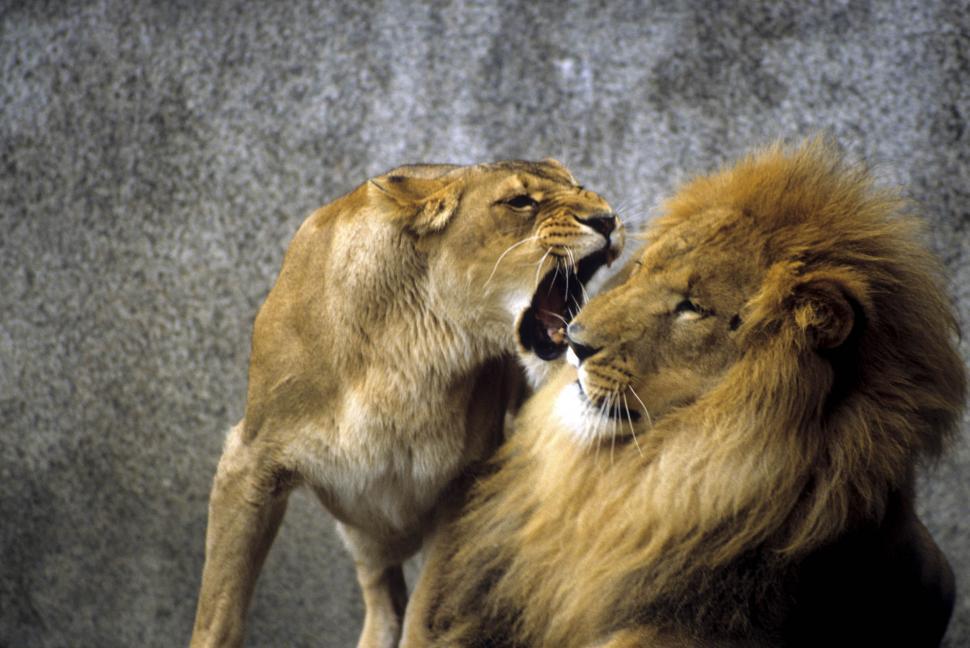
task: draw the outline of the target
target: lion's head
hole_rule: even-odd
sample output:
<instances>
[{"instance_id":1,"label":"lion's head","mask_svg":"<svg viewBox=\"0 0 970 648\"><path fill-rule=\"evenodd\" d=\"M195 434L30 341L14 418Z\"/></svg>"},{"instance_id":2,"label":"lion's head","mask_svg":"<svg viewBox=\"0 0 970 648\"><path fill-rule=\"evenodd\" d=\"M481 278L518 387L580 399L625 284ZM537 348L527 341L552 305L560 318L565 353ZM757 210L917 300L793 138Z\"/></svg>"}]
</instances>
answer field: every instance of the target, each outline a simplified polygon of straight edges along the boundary
<instances>
[{"instance_id":1,"label":"lion's head","mask_svg":"<svg viewBox=\"0 0 970 648\"><path fill-rule=\"evenodd\" d=\"M934 259L918 242L918 226L894 194L874 188L865 169L847 163L823 140L792 150L776 145L718 173L692 181L663 206L665 213L648 229L644 251L626 268L623 282L591 300L569 326L570 360L527 404L497 461L498 470L476 486L463 519L455 526L437 582L452 600L432 610L428 627L446 637L509 631L536 645L585 645L601 641L614 630L674 618L689 625L710 622L714 632L746 632L755 609L767 610L788 566L857 524L880 519L891 492L908 492L918 458L938 452L954 427L964 399L965 370L954 345L955 320Z\"/></svg>"},{"instance_id":2,"label":"lion's head","mask_svg":"<svg viewBox=\"0 0 970 648\"><path fill-rule=\"evenodd\" d=\"M635 437L667 459L684 450L683 465L705 466L704 483L730 474L750 482L743 488L693 495L724 500L725 514L753 504L743 492L757 483L768 493L799 515L785 521L789 549L820 542L854 516L878 514L885 493L906 483L918 456L936 453L954 426L964 398L964 368L953 342L956 322L935 261L919 243L919 223L903 214L903 204L893 193L874 189L865 169L845 163L830 145L819 139L792 152L777 145L719 173L690 182L664 206L665 214L647 231L646 244L622 285L593 300L568 329L571 362L578 368L578 381L560 395L561 420L585 445L603 435Z\"/></svg>"}]
</instances>

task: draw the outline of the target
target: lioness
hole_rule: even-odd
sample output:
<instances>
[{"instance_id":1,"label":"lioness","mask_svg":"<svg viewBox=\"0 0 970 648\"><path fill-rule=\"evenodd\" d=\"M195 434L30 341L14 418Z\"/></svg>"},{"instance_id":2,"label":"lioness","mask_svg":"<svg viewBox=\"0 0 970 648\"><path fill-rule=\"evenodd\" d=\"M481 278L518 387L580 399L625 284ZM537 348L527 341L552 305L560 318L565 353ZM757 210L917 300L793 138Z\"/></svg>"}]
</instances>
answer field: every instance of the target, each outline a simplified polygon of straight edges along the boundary
<instances>
[{"instance_id":1,"label":"lioness","mask_svg":"<svg viewBox=\"0 0 970 648\"><path fill-rule=\"evenodd\" d=\"M371 180L312 214L301 226L289 248L278 279L257 316L254 327L245 417L227 436L210 499L205 561L192 646L237 645L242 642L244 618L257 576L283 516L289 492L300 483L309 486L338 521L338 529L354 559L367 610L360 646L396 646L406 595L400 563L418 548L440 498L466 465L492 449L500 436L515 374L505 361L514 350L546 361L564 352L563 328L582 301L583 285L598 267L615 259L623 244L623 228L604 198L581 187L562 164L548 159L537 163L512 161L473 166L417 165L400 167ZM536 360L533 374L541 374L543 362Z\"/></svg>"},{"instance_id":2,"label":"lioness","mask_svg":"<svg viewBox=\"0 0 970 648\"><path fill-rule=\"evenodd\" d=\"M409 610L404 646L722 646L937 645L944 633L953 600L953 572L912 510L914 466L920 457L937 454L955 428L964 401L966 373L954 343L955 319L935 261L918 242L916 225L892 193L875 189L864 169L845 163L829 144L817 140L793 151L777 146L686 185L647 232L645 247L620 285L592 299L567 329L571 361L526 404L490 470L474 483L462 517L439 530Z\"/></svg>"}]
</instances>

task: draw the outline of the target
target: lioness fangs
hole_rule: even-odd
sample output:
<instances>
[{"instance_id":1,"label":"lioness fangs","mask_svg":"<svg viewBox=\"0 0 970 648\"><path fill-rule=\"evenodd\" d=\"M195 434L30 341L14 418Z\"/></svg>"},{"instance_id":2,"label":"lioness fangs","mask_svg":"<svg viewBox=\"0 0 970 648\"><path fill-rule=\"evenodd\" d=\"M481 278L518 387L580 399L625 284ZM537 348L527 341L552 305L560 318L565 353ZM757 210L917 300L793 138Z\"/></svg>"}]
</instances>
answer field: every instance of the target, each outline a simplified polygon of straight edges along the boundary
<instances>
[{"instance_id":1,"label":"lioness fangs","mask_svg":"<svg viewBox=\"0 0 970 648\"><path fill-rule=\"evenodd\" d=\"M581 187L562 164L548 159L538 163L513 161L464 167L449 165L406 165L371 180L309 216L289 246L279 277L255 320L245 418L229 432L213 484L206 541L206 557L191 646L234 646L242 644L245 615L258 574L282 519L291 489L307 484L337 520L339 532L352 555L367 609L359 646L396 646L406 595L400 563L417 550L448 487L466 465L497 445L518 370L507 361L516 350L533 359L533 374L564 351L563 328L583 300L582 282L618 255L623 243L622 226L604 198Z\"/></svg>"}]
</instances>

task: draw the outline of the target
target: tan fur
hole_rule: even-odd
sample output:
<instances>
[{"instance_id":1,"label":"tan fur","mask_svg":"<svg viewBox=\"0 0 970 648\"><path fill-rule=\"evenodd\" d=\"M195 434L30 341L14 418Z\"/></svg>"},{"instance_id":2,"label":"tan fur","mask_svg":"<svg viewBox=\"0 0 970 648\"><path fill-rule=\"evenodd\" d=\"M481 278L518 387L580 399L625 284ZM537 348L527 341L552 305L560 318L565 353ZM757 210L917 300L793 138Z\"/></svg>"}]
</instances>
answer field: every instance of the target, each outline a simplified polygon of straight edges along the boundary
<instances>
[{"instance_id":1,"label":"tan fur","mask_svg":"<svg viewBox=\"0 0 970 648\"><path fill-rule=\"evenodd\" d=\"M875 529L871 546L890 546L897 527L919 554L927 546L925 565L944 560L910 510L913 469L919 457L936 455L954 429L964 399L965 370L953 343L954 317L934 260L918 242L918 228L894 194L875 189L864 169L844 163L831 146L819 140L792 151L776 145L711 176L694 180L667 202L626 282L590 301L569 328L580 369L565 367L528 402L488 475L475 486L462 519L441 531L409 612L407 645L488 646L787 645L798 573L801 562L847 544L857 530ZM847 584L826 584L832 594Z\"/></svg>"},{"instance_id":2,"label":"tan fur","mask_svg":"<svg viewBox=\"0 0 970 648\"><path fill-rule=\"evenodd\" d=\"M338 528L354 558L367 610L360 646L396 646L406 597L400 563L417 549L433 520L436 504L468 463L485 455L498 443L520 372L508 360L516 350L513 324L530 301L539 277L609 247L608 258L615 257L624 240L618 220L610 237L590 226L590 216L616 220L605 200L581 187L560 162L537 162L506 162L477 166L417 165L399 168L369 181L309 216L292 240L277 282L255 320L245 419L229 433L211 494L204 570L192 646L237 645L242 641L244 616L260 568L282 518L290 490L301 483L310 486L338 520ZM519 205L513 200L524 195L535 202Z\"/></svg>"}]
</instances>

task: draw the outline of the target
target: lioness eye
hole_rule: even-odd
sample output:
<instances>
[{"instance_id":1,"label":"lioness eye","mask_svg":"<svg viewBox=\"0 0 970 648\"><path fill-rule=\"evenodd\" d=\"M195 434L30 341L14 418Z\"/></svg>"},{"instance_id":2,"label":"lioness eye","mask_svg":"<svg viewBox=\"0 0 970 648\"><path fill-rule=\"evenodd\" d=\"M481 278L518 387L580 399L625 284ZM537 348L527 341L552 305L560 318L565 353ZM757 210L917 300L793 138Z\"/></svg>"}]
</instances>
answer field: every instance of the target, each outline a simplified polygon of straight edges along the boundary
<instances>
[{"instance_id":1,"label":"lioness eye","mask_svg":"<svg viewBox=\"0 0 970 648\"><path fill-rule=\"evenodd\" d=\"M527 194L519 195L505 201L507 205L515 209L531 209L536 207L539 204Z\"/></svg>"}]
</instances>

